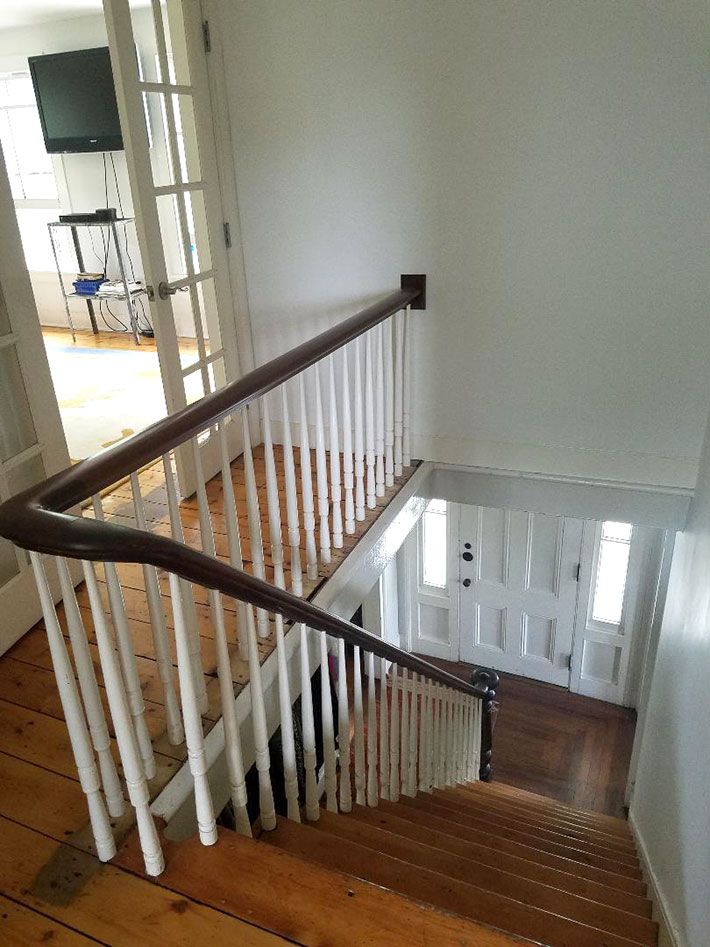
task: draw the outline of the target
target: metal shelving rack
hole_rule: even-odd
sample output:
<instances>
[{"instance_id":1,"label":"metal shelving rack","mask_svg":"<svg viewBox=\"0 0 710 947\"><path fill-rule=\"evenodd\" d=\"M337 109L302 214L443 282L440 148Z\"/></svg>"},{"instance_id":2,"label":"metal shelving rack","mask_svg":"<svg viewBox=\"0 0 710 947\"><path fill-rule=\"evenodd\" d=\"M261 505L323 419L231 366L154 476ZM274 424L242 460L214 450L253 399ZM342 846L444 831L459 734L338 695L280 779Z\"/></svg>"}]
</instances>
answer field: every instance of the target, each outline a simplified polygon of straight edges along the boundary
<instances>
[{"instance_id":1,"label":"metal shelving rack","mask_svg":"<svg viewBox=\"0 0 710 947\"><path fill-rule=\"evenodd\" d=\"M135 218L127 217L103 221L68 222L62 221L48 222L48 229L61 291L64 301L68 324L74 341L76 341L75 329L72 318L69 303L69 299L82 299L86 301L93 332L98 335L99 331L93 304L95 300L122 301L126 303L126 312L135 344L140 346L140 340L136 299L146 293L145 288L130 290L128 274L125 257L125 250L118 238L118 226L126 227L129 223L133 223ZM86 271L77 230L90 227L108 228L113 241L120 273L120 280L123 284L124 292L119 294L103 295L97 293L89 295L67 290L62 273L54 237L54 229L59 228L70 228L79 273Z\"/></svg>"}]
</instances>

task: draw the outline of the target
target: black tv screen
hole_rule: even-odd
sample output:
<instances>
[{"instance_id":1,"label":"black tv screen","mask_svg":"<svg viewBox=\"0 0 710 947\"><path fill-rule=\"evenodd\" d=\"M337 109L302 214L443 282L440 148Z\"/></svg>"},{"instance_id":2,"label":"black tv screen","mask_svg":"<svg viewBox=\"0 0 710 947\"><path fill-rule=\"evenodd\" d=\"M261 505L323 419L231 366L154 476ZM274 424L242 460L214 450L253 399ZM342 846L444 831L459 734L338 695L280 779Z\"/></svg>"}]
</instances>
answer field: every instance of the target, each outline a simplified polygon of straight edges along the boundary
<instances>
[{"instance_id":1,"label":"black tv screen","mask_svg":"<svg viewBox=\"0 0 710 947\"><path fill-rule=\"evenodd\" d=\"M108 47L102 47L29 58L29 65L46 146L47 153L72 153L123 150L123 143Z\"/></svg>"}]
</instances>

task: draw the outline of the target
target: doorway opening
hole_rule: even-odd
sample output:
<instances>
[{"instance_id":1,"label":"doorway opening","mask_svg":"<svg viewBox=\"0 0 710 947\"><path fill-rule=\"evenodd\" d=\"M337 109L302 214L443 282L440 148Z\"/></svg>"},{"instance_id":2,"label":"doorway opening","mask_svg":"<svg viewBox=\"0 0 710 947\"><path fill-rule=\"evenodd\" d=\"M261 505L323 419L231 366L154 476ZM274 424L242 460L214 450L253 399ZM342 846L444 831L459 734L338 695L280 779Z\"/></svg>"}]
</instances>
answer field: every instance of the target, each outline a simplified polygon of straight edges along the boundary
<instances>
[{"instance_id":1,"label":"doorway opening","mask_svg":"<svg viewBox=\"0 0 710 947\"><path fill-rule=\"evenodd\" d=\"M77 462L133 434L236 377L236 340L217 314L218 281L228 278L222 248L215 248L214 229L222 230L221 215L213 197L217 184L211 136L197 133L199 113L211 118L203 72L191 68L186 31L201 31L200 21L188 23L180 1L108 3L81 17L53 2L33 9L30 22L5 22L0 30L0 139L25 255L71 460ZM153 283L164 288L166 299L151 299ZM151 217L156 220L148 241L146 237Z\"/></svg>"}]
</instances>

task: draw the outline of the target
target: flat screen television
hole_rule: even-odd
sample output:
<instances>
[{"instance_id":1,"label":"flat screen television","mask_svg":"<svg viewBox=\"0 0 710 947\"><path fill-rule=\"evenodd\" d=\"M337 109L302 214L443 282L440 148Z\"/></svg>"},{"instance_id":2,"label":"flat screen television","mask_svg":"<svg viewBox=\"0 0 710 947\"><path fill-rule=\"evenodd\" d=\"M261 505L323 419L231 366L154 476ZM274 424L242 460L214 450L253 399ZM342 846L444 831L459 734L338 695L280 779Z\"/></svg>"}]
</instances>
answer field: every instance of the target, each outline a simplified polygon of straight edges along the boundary
<instances>
[{"instance_id":1,"label":"flat screen television","mask_svg":"<svg viewBox=\"0 0 710 947\"><path fill-rule=\"evenodd\" d=\"M40 117L47 153L77 153L122 150L123 144L109 53L107 46L28 58L29 66Z\"/></svg>"}]
</instances>

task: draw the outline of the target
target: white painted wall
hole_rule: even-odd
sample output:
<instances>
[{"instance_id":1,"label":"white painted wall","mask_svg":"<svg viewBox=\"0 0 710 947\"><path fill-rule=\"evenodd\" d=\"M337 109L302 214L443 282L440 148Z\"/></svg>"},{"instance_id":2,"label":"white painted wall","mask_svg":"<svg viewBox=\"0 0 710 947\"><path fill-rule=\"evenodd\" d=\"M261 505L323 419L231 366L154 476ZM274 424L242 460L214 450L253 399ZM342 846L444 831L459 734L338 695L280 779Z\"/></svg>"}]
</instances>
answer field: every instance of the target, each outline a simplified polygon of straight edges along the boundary
<instances>
[{"instance_id":1,"label":"white painted wall","mask_svg":"<svg viewBox=\"0 0 710 947\"><path fill-rule=\"evenodd\" d=\"M707 894L710 875L710 757L707 749L710 725L710 539L710 426L707 434L696 496L692 507L687 531L676 537L663 623L640 744L635 786L631 804L631 816L652 869L658 893L665 905L669 925L676 930L678 947L700 947L708 942L710 927L710 899Z\"/></svg>"},{"instance_id":2,"label":"white painted wall","mask_svg":"<svg viewBox=\"0 0 710 947\"><path fill-rule=\"evenodd\" d=\"M358 0L268 0L221 0L222 33L230 42L226 63L250 306L258 360L265 360L397 285L400 271L428 273L430 311L416 317L415 454L432 459L501 468L649 483L693 485L710 391L705 223L710 215L703 155L707 104L704 0L647 3L611 0L443 0Z\"/></svg>"}]
</instances>

